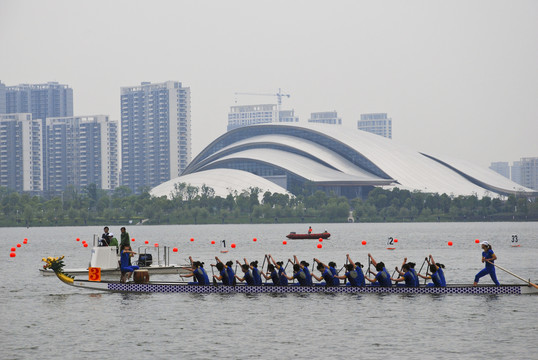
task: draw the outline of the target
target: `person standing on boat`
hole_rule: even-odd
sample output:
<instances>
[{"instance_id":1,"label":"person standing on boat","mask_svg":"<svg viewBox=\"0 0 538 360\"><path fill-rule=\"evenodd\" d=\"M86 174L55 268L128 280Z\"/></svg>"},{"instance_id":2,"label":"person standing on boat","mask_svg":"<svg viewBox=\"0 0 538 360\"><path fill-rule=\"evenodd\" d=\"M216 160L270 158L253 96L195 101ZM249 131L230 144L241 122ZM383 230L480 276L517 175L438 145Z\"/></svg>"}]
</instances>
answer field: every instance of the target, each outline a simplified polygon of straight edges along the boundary
<instances>
[{"instance_id":1,"label":"person standing on boat","mask_svg":"<svg viewBox=\"0 0 538 360\"><path fill-rule=\"evenodd\" d=\"M237 263L241 265L241 268L244 274L242 278L237 275L234 275L236 279L242 282L246 282L248 286L253 286L255 285L254 278L250 269L250 266L247 264L240 264L238 260Z\"/></svg>"},{"instance_id":2,"label":"person standing on boat","mask_svg":"<svg viewBox=\"0 0 538 360\"><path fill-rule=\"evenodd\" d=\"M309 227L308 232L309 236L312 232L312 229L310 225Z\"/></svg>"},{"instance_id":3,"label":"person standing on boat","mask_svg":"<svg viewBox=\"0 0 538 360\"><path fill-rule=\"evenodd\" d=\"M497 258L497 257L493 251L491 245L486 241L482 241L481 246L483 251L482 254L482 261L485 265L485 268L480 271L475 277L473 286L477 286L480 278L488 274L489 274L491 278L495 285L500 286L499 280L497 280L494 262Z\"/></svg>"},{"instance_id":4,"label":"person standing on boat","mask_svg":"<svg viewBox=\"0 0 538 360\"><path fill-rule=\"evenodd\" d=\"M132 251L130 246L126 246L121 252L120 257L120 269L122 274L120 280L123 284L124 283L131 277L132 273L135 270L139 269L139 266L134 265L130 265L130 257L134 256L135 252Z\"/></svg>"},{"instance_id":5,"label":"person standing on boat","mask_svg":"<svg viewBox=\"0 0 538 360\"><path fill-rule=\"evenodd\" d=\"M374 258L369 253L368 255L370 260L376 269L377 273L373 279L372 279L367 276L364 278L371 282L373 286L391 287L392 285L390 274L387 271L383 262L376 262ZM367 270L370 271L370 269Z\"/></svg>"},{"instance_id":6,"label":"person standing on boat","mask_svg":"<svg viewBox=\"0 0 538 360\"><path fill-rule=\"evenodd\" d=\"M129 233L126 232L126 228L125 227L121 227L120 230L121 233L120 238L120 247L123 247L127 245L131 246L131 242Z\"/></svg>"},{"instance_id":7,"label":"person standing on boat","mask_svg":"<svg viewBox=\"0 0 538 360\"><path fill-rule=\"evenodd\" d=\"M116 252L118 255L118 241L111 232L110 234L109 232L108 236L109 246L112 247L116 247Z\"/></svg>"}]
</instances>

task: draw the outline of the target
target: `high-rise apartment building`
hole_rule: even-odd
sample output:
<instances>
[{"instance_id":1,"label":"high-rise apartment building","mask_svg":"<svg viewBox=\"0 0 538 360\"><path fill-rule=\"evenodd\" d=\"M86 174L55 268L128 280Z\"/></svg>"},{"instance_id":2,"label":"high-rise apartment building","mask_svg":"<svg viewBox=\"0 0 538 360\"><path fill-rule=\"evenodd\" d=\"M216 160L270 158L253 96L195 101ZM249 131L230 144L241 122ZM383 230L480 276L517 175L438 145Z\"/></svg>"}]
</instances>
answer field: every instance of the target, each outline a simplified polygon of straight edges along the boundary
<instances>
[{"instance_id":1,"label":"high-rise apartment building","mask_svg":"<svg viewBox=\"0 0 538 360\"><path fill-rule=\"evenodd\" d=\"M338 117L337 112L335 111L330 111L328 112L319 112L311 113L311 116L309 120L308 118L308 122L313 123L333 124L340 125L342 124L342 119Z\"/></svg>"},{"instance_id":2,"label":"high-rise apartment building","mask_svg":"<svg viewBox=\"0 0 538 360\"><path fill-rule=\"evenodd\" d=\"M102 115L90 116L48 118L46 122L47 145L45 152L47 167L45 174L47 174L49 187L44 190L51 195L56 195L62 192L68 185L73 185L77 190L94 183L100 189L112 190L118 186L119 177L118 168L118 125L116 121L111 121L108 116Z\"/></svg>"},{"instance_id":3,"label":"high-rise apartment building","mask_svg":"<svg viewBox=\"0 0 538 360\"><path fill-rule=\"evenodd\" d=\"M388 138L392 138L392 119L387 117L387 113L371 113L369 114L361 114L360 119L357 123L357 129L369 132Z\"/></svg>"},{"instance_id":4,"label":"high-rise apartment building","mask_svg":"<svg viewBox=\"0 0 538 360\"><path fill-rule=\"evenodd\" d=\"M153 187L180 175L191 160L191 117L190 88L182 86L182 82L172 81L162 83L154 83L144 82L139 86L121 88L121 131L122 153L122 184L137 192L143 187Z\"/></svg>"},{"instance_id":5,"label":"high-rise apartment building","mask_svg":"<svg viewBox=\"0 0 538 360\"><path fill-rule=\"evenodd\" d=\"M489 168L494 171L507 178L510 179L510 167L508 162L492 162Z\"/></svg>"},{"instance_id":6,"label":"high-rise apartment building","mask_svg":"<svg viewBox=\"0 0 538 360\"><path fill-rule=\"evenodd\" d=\"M0 114L0 185L19 192L40 193L43 189L42 150L42 124L40 120L33 120L31 114L26 113L24 114Z\"/></svg>"},{"instance_id":7,"label":"high-rise apartment building","mask_svg":"<svg viewBox=\"0 0 538 360\"><path fill-rule=\"evenodd\" d=\"M60 84L57 82L49 82L42 84L22 84L6 87L6 113L31 113L34 120L41 120L43 129L42 138L43 153L45 153L46 143L46 119L50 117L68 117L73 116L73 90L67 85ZM43 158L43 166L45 170L44 177L44 190L49 187L47 182L49 177L46 172L47 170L47 159Z\"/></svg>"},{"instance_id":8,"label":"high-rise apartment building","mask_svg":"<svg viewBox=\"0 0 538 360\"><path fill-rule=\"evenodd\" d=\"M287 123L292 122L298 122L299 118L294 115L294 110L278 110L278 106L275 104L262 104L258 105L252 105L232 106L228 115L228 123L227 130L229 131L236 128L257 124L261 124L285 122Z\"/></svg>"},{"instance_id":9,"label":"high-rise apartment building","mask_svg":"<svg viewBox=\"0 0 538 360\"><path fill-rule=\"evenodd\" d=\"M525 187L533 189L538 191L538 157L529 157L525 158L520 158L521 180L520 184Z\"/></svg>"},{"instance_id":10,"label":"high-rise apartment building","mask_svg":"<svg viewBox=\"0 0 538 360\"><path fill-rule=\"evenodd\" d=\"M520 161L514 161L511 167L511 177L510 175L511 180L519 184L522 184L522 169L521 165L522 165Z\"/></svg>"},{"instance_id":11,"label":"high-rise apartment building","mask_svg":"<svg viewBox=\"0 0 538 360\"><path fill-rule=\"evenodd\" d=\"M6 86L0 80L0 114L5 114L6 112Z\"/></svg>"}]
</instances>

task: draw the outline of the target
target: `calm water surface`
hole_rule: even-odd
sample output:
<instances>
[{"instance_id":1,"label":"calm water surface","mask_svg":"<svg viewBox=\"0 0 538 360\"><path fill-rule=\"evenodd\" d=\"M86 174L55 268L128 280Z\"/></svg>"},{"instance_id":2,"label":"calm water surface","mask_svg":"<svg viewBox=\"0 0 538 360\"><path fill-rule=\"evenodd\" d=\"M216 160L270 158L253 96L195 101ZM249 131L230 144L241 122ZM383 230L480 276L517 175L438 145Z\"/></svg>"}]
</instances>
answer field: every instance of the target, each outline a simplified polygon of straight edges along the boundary
<instances>
[{"instance_id":1,"label":"calm water surface","mask_svg":"<svg viewBox=\"0 0 538 360\"><path fill-rule=\"evenodd\" d=\"M252 357L313 359L328 358L421 358L428 356L439 359L489 359L493 358L538 359L538 295L396 295L258 294L206 295L184 294L117 294L82 291L62 284L54 277L43 277L38 273L42 257L65 255L66 267L82 267L88 264L89 250L74 240L79 237L90 242L93 235L102 233L100 227L64 227L60 228L1 228L0 247L2 252L0 294L0 359L36 359L40 358L101 359L134 358L157 359L180 358L202 359L215 358L231 359ZM181 252L172 254L172 263L183 263L189 255L205 261L207 270L212 259L217 254L223 261L242 258L263 260L263 254L270 253L277 259L285 260L293 254L312 263L313 256L342 266L348 252L354 261L367 262L368 251L379 261L384 261L389 269L400 266L404 256L420 265L430 252L437 261L446 264L445 274L449 283L470 283L481 268L481 251L474 239L489 240L499 259L498 264L533 280L538 280L538 223L429 224L312 224L314 231L328 230L333 234L318 250L317 241L305 240L282 242L289 231L305 232L309 224L176 226L129 226L128 230L135 239L134 250L145 241L178 248ZM219 242L224 239L238 246L227 254L220 254ZM517 279L498 270L500 283L518 283ZM396 251L386 250L386 241L389 236L399 239ZM17 249L17 258L9 258L10 249L25 238L30 242ZM521 247L511 248L511 236L518 234ZM483 278L483 283L491 283L490 278ZM110 229L119 235L119 227Z\"/></svg>"}]
</instances>

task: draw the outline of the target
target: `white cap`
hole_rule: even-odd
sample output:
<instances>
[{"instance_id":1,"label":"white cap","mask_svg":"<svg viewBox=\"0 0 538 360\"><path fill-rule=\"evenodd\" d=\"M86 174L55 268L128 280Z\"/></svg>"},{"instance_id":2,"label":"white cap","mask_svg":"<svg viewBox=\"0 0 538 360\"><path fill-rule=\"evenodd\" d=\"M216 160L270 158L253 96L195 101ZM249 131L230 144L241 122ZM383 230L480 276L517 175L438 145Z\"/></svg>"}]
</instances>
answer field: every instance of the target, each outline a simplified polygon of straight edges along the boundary
<instances>
[{"instance_id":1,"label":"white cap","mask_svg":"<svg viewBox=\"0 0 538 360\"><path fill-rule=\"evenodd\" d=\"M489 245L488 241L485 241L481 242L481 245L489 246Z\"/></svg>"},{"instance_id":2,"label":"white cap","mask_svg":"<svg viewBox=\"0 0 538 360\"><path fill-rule=\"evenodd\" d=\"M113 233L108 233L108 235L109 237L113 237Z\"/></svg>"}]
</instances>

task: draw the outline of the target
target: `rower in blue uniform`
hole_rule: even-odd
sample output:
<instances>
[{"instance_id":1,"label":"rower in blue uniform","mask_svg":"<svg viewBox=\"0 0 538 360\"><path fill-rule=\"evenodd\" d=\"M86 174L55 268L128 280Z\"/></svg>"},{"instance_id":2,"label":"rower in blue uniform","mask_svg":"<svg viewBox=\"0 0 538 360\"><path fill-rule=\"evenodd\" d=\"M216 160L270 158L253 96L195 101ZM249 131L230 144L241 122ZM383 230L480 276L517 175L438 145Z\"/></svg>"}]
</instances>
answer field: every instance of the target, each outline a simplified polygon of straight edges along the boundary
<instances>
[{"instance_id":1,"label":"rower in blue uniform","mask_svg":"<svg viewBox=\"0 0 538 360\"><path fill-rule=\"evenodd\" d=\"M299 283L294 283L290 285L301 286L308 286L307 279L305 273L299 264L293 264L293 269L294 273L293 276L290 276L284 275L288 280L292 280L296 279Z\"/></svg>"},{"instance_id":2,"label":"rower in blue uniform","mask_svg":"<svg viewBox=\"0 0 538 360\"><path fill-rule=\"evenodd\" d=\"M332 261L328 263L329 268L333 276L333 285L336 286L340 285L340 282L338 278L337 279L338 272L336 269L337 266L335 262Z\"/></svg>"},{"instance_id":3,"label":"rower in blue uniform","mask_svg":"<svg viewBox=\"0 0 538 360\"><path fill-rule=\"evenodd\" d=\"M272 261L278 272L279 276L279 285L282 286L287 286L288 284L288 279L286 275L284 266L282 265L284 264L282 261L276 262L270 253L268 256L271 261Z\"/></svg>"},{"instance_id":4,"label":"rower in blue uniform","mask_svg":"<svg viewBox=\"0 0 538 360\"><path fill-rule=\"evenodd\" d=\"M359 263L354 263L350 257L348 253L346 256L348 262L345 266L347 271L344 275L340 276L335 276L335 278L341 279L350 281L344 285L349 286L365 286L365 280L364 275L361 268L363 266Z\"/></svg>"},{"instance_id":5,"label":"rower in blue uniform","mask_svg":"<svg viewBox=\"0 0 538 360\"><path fill-rule=\"evenodd\" d=\"M262 285L262 282L259 270L258 269L258 261L256 260L257 261L252 261L249 266L252 273L252 275L254 279L254 284L257 285ZM245 264L249 264L246 258L244 258Z\"/></svg>"},{"instance_id":6,"label":"rower in blue uniform","mask_svg":"<svg viewBox=\"0 0 538 360\"><path fill-rule=\"evenodd\" d=\"M428 263L431 275L424 276L418 272L418 276L424 279L431 279L433 283L428 283L427 286L434 287L446 287L446 282L444 279L444 275L442 271L443 264L436 263L431 255L425 259Z\"/></svg>"},{"instance_id":7,"label":"rower in blue uniform","mask_svg":"<svg viewBox=\"0 0 538 360\"><path fill-rule=\"evenodd\" d=\"M274 286L276 286L280 285L280 278L278 273L273 264L268 264L268 274L261 272L261 275L267 280L271 279L273 283Z\"/></svg>"},{"instance_id":8,"label":"rower in blue uniform","mask_svg":"<svg viewBox=\"0 0 538 360\"><path fill-rule=\"evenodd\" d=\"M308 267L309 267L310 264L307 262L303 260L299 262L297 257L298 256L294 255L294 261L288 260L294 264L299 264L300 267L304 273L306 278L306 285L308 286L312 286L312 278L311 273Z\"/></svg>"},{"instance_id":9,"label":"rower in blue uniform","mask_svg":"<svg viewBox=\"0 0 538 360\"><path fill-rule=\"evenodd\" d=\"M317 262L317 270L321 272L321 277L316 276L313 272L311 275L318 281L320 281L320 283L313 284L316 286L334 286L334 277L328 266L323 263L317 259L314 259L315 262Z\"/></svg>"},{"instance_id":10,"label":"rower in blue uniform","mask_svg":"<svg viewBox=\"0 0 538 360\"><path fill-rule=\"evenodd\" d=\"M402 267L402 271L399 271L397 267L396 266L395 271L399 273L401 277L395 279L391 278L392 281L395 281L397 286L416 287L416 281L415 277L411 271L410 270L409 264L405 263ZM406 284L399 284L397 283L402 281L406 282L404 283Z\"/></svg>"},{"instance_id":11,"label":"rower in blue uniform","mask_svg":"<svg viewBox=\"0 0 538 360\"><path fill-rule=\"evenodd\" d=\"M473 286L477 286L480 278L488 274L489 274L491 278L495 285L500 286L499 280L497 280L494 262L497 258L497 257L493 251L491 245L486 241L482 241L481 246L483 251L482 254L482 261L485 265L485 268L480 271L475 277Z\"/></svg>"},{"instance_id":12,"label":"rower in blue uniform","mask_svg":"<svg viewBox=\"0 0 538 360\"><path fill-rule=\"evenodd\" d=\"M419 287L420 283L420 281L415 269L416 264L413 262L409 262L407 263L409 266L409 270L412 272L415 279L415 287Z\"/></svg>"},{"instance_id":13,"label":"rower in blue uniform","mask_svg":"<svg viewBox=\"0 0 538 360\"><path fill-rule=\"evenodd\" d=\"M237 275L235 275L235 278L240 281L242 282L246 282L248 286L249 285L251 286L255 285L254 279L252 274L250 270L250 266L247 264L242 264L241 266L242 272L243 270L244 275L242 278Z\"/></svg>"},{"instance_id":14,"label":"rower in blue uniform","mask_svg":"<svg viewBox=\"0 0 538 360\"><path fill-rule=\"evenodd\" d=\"M216 267L219 272L219 275L214 275L213 277L218 280L222 281L222 285L231 285L234 283L229 281L228 272L225 266L222 262L217 262Z\"/></svg>"},{"instance_id":15,"label":"rower in blue uniform","mask_svg":"<svg viewBox=\"0 0 538 360\"><path fill-rule=\"evenodd\" d=\"M364 277L373 284L370 285L374 286L391 287L392 285L390 275L386 269L383 262L376 262L374 258L369 253L368 255L370 260L376 269L377 273L373 279L372 279L367 276ZM367 270L370 272L370 269Z\"/></svg>"}]
</instances>

